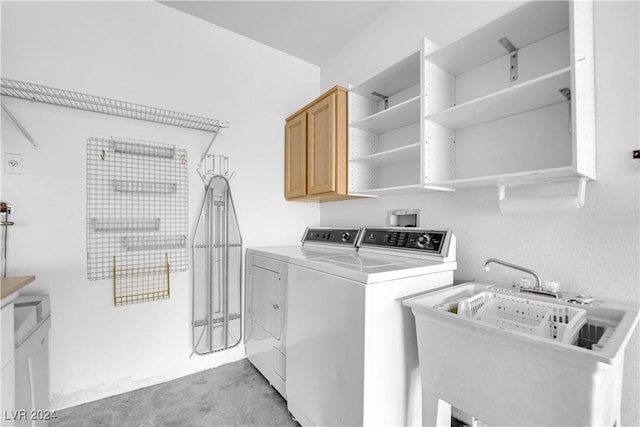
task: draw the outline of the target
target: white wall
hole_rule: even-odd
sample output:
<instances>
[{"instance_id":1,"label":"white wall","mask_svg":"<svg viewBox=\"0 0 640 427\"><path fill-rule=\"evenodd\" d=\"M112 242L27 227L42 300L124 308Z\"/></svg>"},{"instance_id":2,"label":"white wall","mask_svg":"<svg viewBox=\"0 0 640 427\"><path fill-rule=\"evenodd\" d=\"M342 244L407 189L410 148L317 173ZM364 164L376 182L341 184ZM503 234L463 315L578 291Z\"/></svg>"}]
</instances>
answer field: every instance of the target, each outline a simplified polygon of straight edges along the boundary
<instances>
[{"instance_id":1,"label":"white wall","mask_svg":"<svg viewBox=\"0 0 640 427\"><path fill-rule=\"evenodd\" d=\"M499 213L495 188L467 190L449 194L431 194L389 197L322 204L321 221L323 226L369 225L385 224L387 209L421 209L421 225L427 227L452 227L458 238L458 269L455 280L492 277L480 270L484 260L492 256L535 268L545 277L561 282L562 288L639 303L640 217L639 163L630 156L640 140L638 118L640 114L638 102L639 48L639 4L635 2L598 2L595 6L595 43L597 100L598 182L588 183L586 207L573 213L504 216ZM322 67L321 86L325 88L338 84L358 83L418 49L423 36L443 46L515 5L509 2L484 3L480 2L400 2L348 44ZM640 425L639 358L637 330L626 350L626 366L623 384L622 425Z\"/></svg>"},{"instance_id":2,"label":"white wall","mask_svg":"<svg viewBox=\"0 0 640 427\"><path fill-rule=\"evenodd\" d=\"M222 130L212 151L229 156L231 169L238 174L231 186L246 247L297 243L304 226L320 224L317 204L285 203L283 196L283 119L319 94L320 68L154 2L2 2L2 77L57 87L230 121L231 128ZM34 150L6 115L2 113L2 153L18 153L24 155L23 175L2 174L2 199L15 205L14 226L9 230L8 275L36 274L37 280L24 293L46 292L51 295L53 325L50 334L51 391L54 410L185 375L245 357L243 347L213 355L191 359L191 288L189 272L173 274L170 300L113 308L110 280L87 281L85 221L86 138L118 136L170 143L189 151L189 235L193 231L204 188L194 169L210 138L208 133L34 103L3 97L4 101L39 143Z\"/></svg>"}]
</instances>

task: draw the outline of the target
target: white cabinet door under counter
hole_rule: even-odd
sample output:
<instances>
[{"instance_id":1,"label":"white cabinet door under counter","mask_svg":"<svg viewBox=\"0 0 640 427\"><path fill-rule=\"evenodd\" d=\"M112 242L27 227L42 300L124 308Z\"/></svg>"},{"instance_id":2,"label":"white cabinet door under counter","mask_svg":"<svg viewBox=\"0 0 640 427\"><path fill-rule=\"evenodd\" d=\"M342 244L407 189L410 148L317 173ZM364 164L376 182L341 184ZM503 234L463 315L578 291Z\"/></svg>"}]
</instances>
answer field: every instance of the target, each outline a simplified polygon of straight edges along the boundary
<instances>
[{"instance_id":1,"label":"white cabinet door under counter","mask_svg":"<svg viewBox=\"0 0 640 427\"><path fill-rule=\"evenodd\" d=\"M1 315L1 354L0 359L1 363L0 386L0 413L2 416L2 425L12 426L14 424L12 420L6 420L4 415L15 408L15 360L14 355L15 351L14 342L14 301L18 296L18 291L22 288L35 280L35 276L20 276L18 277L9 277L0 279Z\"/></svg>"},{"instance_id":2,"label":"white cabinet door under counter","mask_svg":"<svg viewBox=\"0 0 640 427\"><path fill-rule=\"evenodd\" d=\"M19 291L35 280L35 276L20 276L1 279L2 354L1 358L2 368L0 380L1 387L0 402L0 412L3 426L28 425L49 425L48 418L39 414L49 413L49 377L48 334L51 324L51 315L48 295L39 295L19 296Z\"/></svg>"}]
</instances>

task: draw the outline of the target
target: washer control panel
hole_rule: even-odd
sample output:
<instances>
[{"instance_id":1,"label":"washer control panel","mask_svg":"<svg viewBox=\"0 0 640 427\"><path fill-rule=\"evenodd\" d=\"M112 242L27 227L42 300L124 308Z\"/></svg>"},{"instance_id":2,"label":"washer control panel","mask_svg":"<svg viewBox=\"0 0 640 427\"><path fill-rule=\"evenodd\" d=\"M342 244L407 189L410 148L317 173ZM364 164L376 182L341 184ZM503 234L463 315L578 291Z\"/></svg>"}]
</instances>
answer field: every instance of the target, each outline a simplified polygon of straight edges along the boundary
<instances>
[{"instance_id":1,"label":"washer control panel","mask_svg":"<svg viewBox=\"0 0 640 427\"><path fill-rule=\"evenodd\" d=\"M358 228L307 228L303 237L302 242L303 244L307 243L336 244L347 246L355 246L358 240L360 229Z\"/></svg>"},{"instance_id":2,"label":"washer control panel","mask_svg":"<svg viewBox=\"0 0 640 427\"><path fill-rule=\"evenodd\" d=\"M416 229L390 228L364 228L360 244L361 248L365 246L383 249L384 248L391 248L418 251L426 253L441 254L444 248L448 231L440 231Z\"/></svg>"}]
</instances>

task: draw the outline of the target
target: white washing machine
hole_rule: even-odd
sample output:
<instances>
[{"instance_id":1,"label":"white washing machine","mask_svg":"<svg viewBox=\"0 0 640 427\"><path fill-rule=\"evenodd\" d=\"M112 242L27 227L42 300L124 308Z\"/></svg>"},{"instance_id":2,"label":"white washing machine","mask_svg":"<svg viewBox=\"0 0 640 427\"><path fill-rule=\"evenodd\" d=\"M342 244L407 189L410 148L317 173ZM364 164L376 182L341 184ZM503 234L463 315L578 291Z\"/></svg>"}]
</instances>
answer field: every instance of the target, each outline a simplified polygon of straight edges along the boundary
<instances>
[{"instance_id":1,"label":"white washing machine","mask_svg":"<svg viewBox=\"0 0 640 427\"><path fill-rule=\"evenodd\" d=\"M281 395L286 398L286 342L287 320L286 308L289 283L288 274L291 259L313 259L355 253L360 228L308 228L303 235L301 246L270 247L260 248L248 248L246 254L245 346L247 357L252 363Z\"/></svg>"},{"instance_id":2,"label":"white washing machine","mask_svg":"<svg viewBox=\"0 0 640 427\"><path fill-rule=\"evenodd\" d=\"M421 386L414 320L410 310L402 305L402 300L421 293L452 285L454 271L457 267L455 238L450 230L441 231L407 228L364 228L361 233L358 252L332 253L314 257L291 253L286 268L287 297L286 322L286 396L289 411L304 426L352 425L359 426L421 425Z\"/></svg>"}]
</instances>

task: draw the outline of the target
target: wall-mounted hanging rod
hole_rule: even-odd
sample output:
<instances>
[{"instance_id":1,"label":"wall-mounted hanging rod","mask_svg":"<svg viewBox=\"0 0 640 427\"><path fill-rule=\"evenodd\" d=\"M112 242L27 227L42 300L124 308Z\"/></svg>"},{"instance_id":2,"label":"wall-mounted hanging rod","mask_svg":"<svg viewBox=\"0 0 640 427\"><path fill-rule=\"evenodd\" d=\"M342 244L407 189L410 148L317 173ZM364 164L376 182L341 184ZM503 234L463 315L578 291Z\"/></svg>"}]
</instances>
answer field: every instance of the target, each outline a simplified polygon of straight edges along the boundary
<instances>
[{"instance_id":1,"label":"wall-mounted hanging rod","mask_svg":"<svg viewBox=\"0 0 640 427\"><path fill-rule=\"evenodd\" d=\"M2 108L8 116L16 125L22 133L32 145L34 148L38 146L37 145L34 140L33 138L20 122L11 112L6 106L4 103L0 103Z\"/></svg>"},{"instance_id":2,"label":"wall-mounted hanging rod","mask_svg":"<svg viewBox=\"0 0 640 427\"><path fill-rule=\"evenodd\" d=\"M1 95L61 106L129 118L200 130L207 132L216 132L221 128L228 127L228 123L224 121L173 111L92 95L44 86L10 79L1 78Z\"/></svg>"},{"instance_id":3,"label":"wall-mounted hanging rod","mask_svg":"<svg viewBox=\"0 0 640 427\"><path fill-rule=\"evenodd\" d=\"M576 193L567 195L563 194L551 196L514 197L506 198L506 189L505 185L498 185L498 191L499 207L502 214L517 214L524 213L526 214L570 211L574 211L583 207L585 203L587 178L578 178Z\"/></svg>"}]
</instances>

